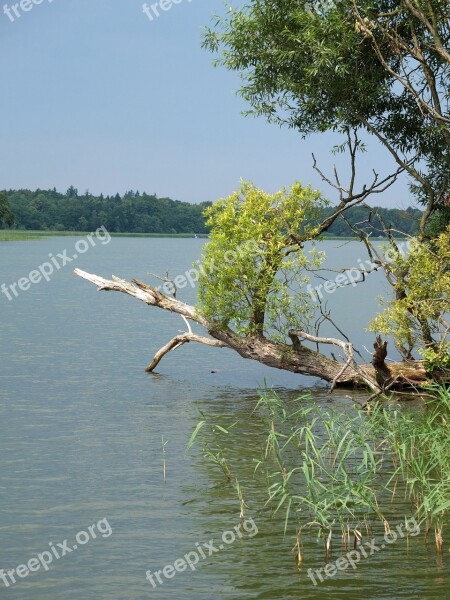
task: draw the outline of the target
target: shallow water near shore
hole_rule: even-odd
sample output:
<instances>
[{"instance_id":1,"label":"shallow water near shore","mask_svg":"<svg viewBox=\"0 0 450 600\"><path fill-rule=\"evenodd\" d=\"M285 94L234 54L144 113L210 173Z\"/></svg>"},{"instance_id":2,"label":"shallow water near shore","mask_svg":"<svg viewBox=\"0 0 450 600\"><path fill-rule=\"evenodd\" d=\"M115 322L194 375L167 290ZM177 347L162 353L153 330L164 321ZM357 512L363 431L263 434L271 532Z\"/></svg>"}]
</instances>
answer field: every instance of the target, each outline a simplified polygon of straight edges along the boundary
<instances>
[{"instance_id":1,"label":"shallow water near shore","mask_svg":"<svg viewBox=\"0 0 450 600\"><path fill-rule=\"evenodd\" d=\"M260 506L248 499L247 516L253 519L259 533L223 544L222 534L239 526L239 505L233 487L196 447L186 453L187 442L202 412L211 415L228 415L248 424L248 429L230 437L228 445L236 461L250 459L259 425L253 411L264 382L292 401L308 388L319 405L337 404L344 411L355 412L354 401L362 402L366 396L362 392L336 391L331 397L323 383L246 361L230 351L189 344L168 355L153 376L143 372L157 350L186 325L179 317L146 306L124 295L101 292L72 274L75 267L107 277L111 275L152 281L147 272L183 274L200 255L203 239L143 239L113 238L106 246L100 243L53 274L49 282L37 283L11 301L0 295L0 441L2 465L0 483L0 569L13 569L66 539L72 552L7 586L0 580L0 597L16 600L98 599L129 600L176 598L182 600L218 598L293 599L331 598L336 600L421 598L441 600L448 597L450 545L447 538L442 556L437 555L432 542L426 547L421 534L411 539L401 538L352 567L315 585L307 571L325 568L323 546L312 536L304 540L305 565L297 570L292 551L296 539L283 533L282 518L267 519ZM329 296L329 305L336 308L334 316L368 361L373 336L364 332L368 319L377 309L376 296L387 291L381 275L375 273L364 285L340 289ZM0 282L8 285L26 276L45 261L67 249L70 257L78 237L53 237L39 242L0 243ZM363 245L332 240L323 243L332 263L358 267L358 259L365 260ZM146 572L156 573L201 546L207 557L153 586L146 578ZM73 549L77 534L104 519L110 524L112 534L100 533ZM411 507L398 496L392 506L392 524L411 516ZM196 291L189 286L179 292L179 298L194 303ZM225 547L209 556L203 543ZM383 532L376 530L369 535L383 542ZM331 562L344 554L336 545ZM253 486L250 466L244 485Z\"/></svg>"}]
</instances>

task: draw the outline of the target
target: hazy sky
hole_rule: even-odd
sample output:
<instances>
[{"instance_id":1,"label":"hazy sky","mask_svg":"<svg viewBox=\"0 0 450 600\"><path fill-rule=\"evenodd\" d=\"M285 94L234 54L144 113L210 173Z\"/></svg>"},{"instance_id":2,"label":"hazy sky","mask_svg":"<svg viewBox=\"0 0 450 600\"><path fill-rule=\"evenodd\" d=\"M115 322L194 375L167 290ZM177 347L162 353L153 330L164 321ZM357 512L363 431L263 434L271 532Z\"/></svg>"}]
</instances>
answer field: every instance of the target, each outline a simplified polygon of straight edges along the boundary
<instances>
[{"instance_id":1,"label":"hazy sky","mask_svg":"<svg viewBox=\"0 0 450 600\"><path fill-rule=\"evenodd\" d=\"M72 183L83 193L88 188L93 194L122 192L133 189L193 202L216 199L229 194L238 186L242 176L271 192L298 179L325 190L330 199L335 198L312 170L311 151L315 152L324 166L331 166L334 159L329 150L338 140L329 135L302 139L296 132L267 124L263 119L242 118L243 103L234 93L239 84L238 76L211 66L212 56L200 48L202 27L209 23L212 13L224 11L222 0L182 0L152 21L143 13L143 0L43 0L35 6L31 0L21 1L32 10L13 9L14 2L7 2L10 18L0 7L0 67L2 86L0 97L0 188L54 188L64 192ZM372 167L384 173L391 165L389 157L375 146L373 152L362 157L363 173L368 176ZM383 203L378 196L376 203L404 208L413 202L403 183L386 193Z\"/></svg>"}]
</instances>

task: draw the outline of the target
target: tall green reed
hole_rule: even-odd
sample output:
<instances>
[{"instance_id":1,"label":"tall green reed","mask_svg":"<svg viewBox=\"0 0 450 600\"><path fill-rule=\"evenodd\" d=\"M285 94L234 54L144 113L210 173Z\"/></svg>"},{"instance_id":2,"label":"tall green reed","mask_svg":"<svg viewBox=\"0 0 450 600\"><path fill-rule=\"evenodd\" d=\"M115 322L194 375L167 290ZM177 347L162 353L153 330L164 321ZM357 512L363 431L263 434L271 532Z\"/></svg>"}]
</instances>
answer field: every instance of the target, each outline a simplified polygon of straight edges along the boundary
<instances>
[{"instance_id":1,"label":"tall green reed","mask_svg":"<svg viewBox=\"0 0 450 600\"><path fill-rule=\"evenodd\" d=\"M436 547L440 552L443 547L443 531L444 523L450 512L450 391L443 386L434 386L431 390L434 394L424 400L423 410L415 413L400 411L378 411L375 423L384 434L386 443L395 461L396 467L390 481L394 494L399 480L404 482L407 496L415 508L419 522L426 524L426 535L432 529L434 530Z\"/></svg>"},{"instance_id":2,"label":"tall green reed","mask_svg":"<svg viewBox=\"0 0 450 600\"><path fill-rule=\"evenodd\" d=\"M422 410L414 412L401 410L397 404L385 403L374 404L370 412L339 410L331 406L318 406L313 402L311 394L303 395L294 402L282 398L272 391L264 389L251 417L257 422L261 431L253 458L255 478L262 472L265 489L265 508L273 515L283 515L285 533L295 527L296 539L295 551L297 564L302 562L302 537L305 531L315 529L327 555L331 553L334 539L339 531L342 545L346 548L361 544L364 529L368 534L372 523L380 522L388 532L390 528L387 515L390 511L388 495L404 494L414 507L418 521L426 524L426 531L434 530L437 550L442 551L444 524L450 513L450 392L442 387L433 389L433 397L425 401ZM243 486L232 473L239 468L230 466L225 457L225 445L239 443L239 433L235 432L230 443L230 429L242 425L237 421L226 427L212 423L204 415L188 442L190 447L200 437L204 455L223 470L229 482L234 480L242 515L246 506L243 499Z\"/></svg>"}]
</instances>

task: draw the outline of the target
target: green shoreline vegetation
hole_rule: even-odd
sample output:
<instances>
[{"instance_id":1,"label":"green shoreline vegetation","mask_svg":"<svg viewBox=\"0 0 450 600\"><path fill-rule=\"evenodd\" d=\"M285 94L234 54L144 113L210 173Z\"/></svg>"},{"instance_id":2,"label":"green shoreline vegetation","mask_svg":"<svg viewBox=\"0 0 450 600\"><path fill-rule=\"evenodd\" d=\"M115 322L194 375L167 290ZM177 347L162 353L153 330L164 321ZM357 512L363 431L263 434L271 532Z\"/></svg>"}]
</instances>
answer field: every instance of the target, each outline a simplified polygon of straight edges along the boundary
<instances>
[{"instance_id":1,"label":"green shoreline vegetation","mask_svg":"<svg viewBox=\"0 0 450 600\"><path fill-rule=\"evenodd\" d=\"M19 241L35 241L43 237L42 232L33 232L14 230L0 230L0 242Z\"/></svg>"},{"instance_id":2,"label":"green shoreline vegetation","mask_svg":"<svg viewBox=\"0 0 450 600\"><path fill-rule=\"evenodd\" d=\"M450 429L450 390L443 386L430 386L420 410L412 411L395 402L395 395L390 402L370 405L367 410L349 412L330 406L320 406L314 403L311 391L294 400L285 400L271 390L263 390L252 415L252 421L259 433L252 445L252 459L243 463L235 449L236 439L249 424L229 415L210 417L204 414L191 435L188 449L196 442L200 445L203 455L222 471L238 496L241 513L247 505L260 508L261 515L282 516L285 535L292 535L297 539L296 552L298 566L306 559L302 550L302 539L314 531L323 542L325 554L330 555L333 547L340 542L344 548L359 547L364 536L376 528L389 532L398 518L394 500L406 501L423 534L419 539L427 541L434 537L436 552L444 552L444 529L450 525Z\"/></svg>"},{"instance_id":3,"label":"green shoreline vegetation","mask_svg":"<svg viewBox=\"0 0 450 600\"><path fill-rule=\"evenodd\" d=\"M0 230L0 241L33 241L45 239L49 237L81 237L93 233L89 231L49 231L27 230L12 230ZM209 237L208 234L191 234L183 233L179 234L163 233L114 233L110 233L111 237L124 238L177 238L179 239L200 238L204 239Z\"/></svg>"},{"instance_id":4,"label":"green shoreline vegetation","mask_svg":"<svg viewBox=\"0 0 450 600\"><path fill-rule=\"evenodd\" d=\"M211 202L195 203L184 202L133 191L127 192L122 196L118 194L114 196L95 196L87 192L81 196L72 185L64 195L54 190L0 190L0 239L11 239L3 230L18 230L18 235L80 235L94 231L99 227L105 227L111 235L174 236L195 237L207 236L210 231L204 211L211 206ZM410 207L405 210L381 208L376 209L393 230L408 235L415 235L423 211ZM325 237L334 238L351 238L355 235L349 225L361 222L369 218L368 208L356 206L346 211L346 220L338 218L329 229ZM374 238L380 236L380 231L373 223L366 226ZM323 218L332 213L333 209L324 207L319 218Z\"/></svg>"},{"instance_id":5,"label":"green shoreline vegetation","mask_svg":"<svg viewBox=\"0 0 450 600\"><path fill-rule=\"evenodd\" d=\"M42 231L36 230L0 229L0 242L5 241L35 241L45 239L51 237L81 237L93 233L88 231ZM130 233L122 232L120 233L115 232L110 233L111 237L122 238L164 238L187 239L197 238L200 239L208 239L211 235L202 233L200 234L192 234L182 233L178 234L168 233ZM326 235L322 235L321 240L338 240L347 241L354 240L354 237ZM395 239L404 239L398 237Z\"/></svg>"}]
</instances>

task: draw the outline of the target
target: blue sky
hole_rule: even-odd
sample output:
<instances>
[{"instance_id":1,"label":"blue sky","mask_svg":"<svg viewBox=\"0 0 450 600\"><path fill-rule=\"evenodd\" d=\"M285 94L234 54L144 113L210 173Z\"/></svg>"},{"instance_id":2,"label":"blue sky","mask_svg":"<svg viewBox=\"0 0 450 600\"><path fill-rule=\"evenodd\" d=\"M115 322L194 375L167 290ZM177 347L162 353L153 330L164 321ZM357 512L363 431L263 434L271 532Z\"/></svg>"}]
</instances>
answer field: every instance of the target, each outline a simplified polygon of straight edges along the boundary
<instances>
[{"instance_id":1,"label":"blue sky","mask_svg":"<svg viewBox=\"0 0 450 600\"><path fill-rule=\"evenodd\" d=\"M64 192L72 183L82 192L109 194L133 189L193 202L213 200L231 193L239 184L239 178L250 180L270 192L298 180L320 187L332 201L334 196L312 169L311 152L315 152L323 168L330 168L335 158L330 153L331 146L340 140L330 135L302 139L296 132L268 124L262 119L243 118L241 111L246 108L235 92L239 85L238 75L211 66L212 56L200 48L201 28L210 22L211 15L224 10L223 0L184 0L152 21L144 14L141 0L44 0L18 16L10 11L14 1L7 2L13 21L0 8L0 69L2 84L0 99L0 188L54 188ZM385 152L374 145L369 153L362 157L362 176L369 177L372 167L383 174L393 165ZM376 199L377 204L405 208L413 202L403 182Z\"/></svg>"}]
</instances>

